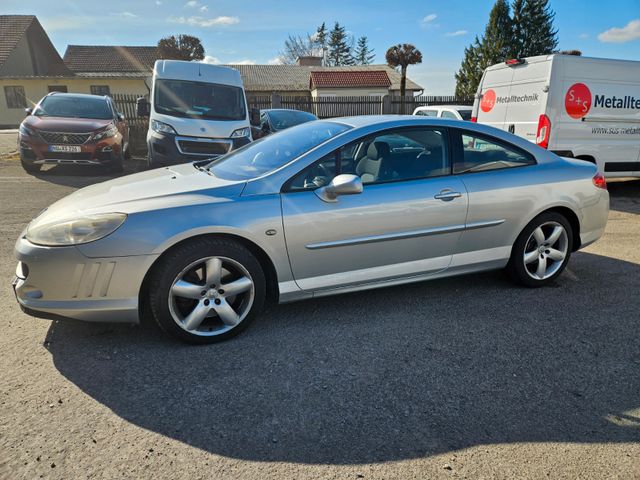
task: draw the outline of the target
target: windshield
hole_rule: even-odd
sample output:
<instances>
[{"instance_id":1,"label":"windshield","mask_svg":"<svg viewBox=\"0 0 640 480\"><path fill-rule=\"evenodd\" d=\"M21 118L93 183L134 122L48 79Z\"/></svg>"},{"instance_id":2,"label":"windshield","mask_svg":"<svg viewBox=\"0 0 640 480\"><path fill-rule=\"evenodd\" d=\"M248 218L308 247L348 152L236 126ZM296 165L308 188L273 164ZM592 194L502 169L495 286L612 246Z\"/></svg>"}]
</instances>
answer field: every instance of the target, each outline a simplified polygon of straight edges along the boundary
<instances>
[{"instance_id":1,"label":"windshield","mask_svg":"<svg viewBox=\"0 0 640 480\"><path fill-rule=\"evenodd\" d=\"M246 116L245 102L242 88L238 87L208 83L178 80L157 79L155 84L154 99L155 112L167 115L192 118L202 118L222 120L243 120Z\"/></svg>"},{"instance_id":2,"label":"windshield","mask_svg":"<svg viewBox=\"0 0 640 480\"><path fill-rule=\"evenodd\" d=\"M37 107L33 114L40 117L65 117L95 119L113 119L113 113L108 103L104 98L96 96L95 98L88 96L84 97L60 95L52 95L44 98Z\"/></svg>"},{"instance_id":3,"label":"windshield","mask_svg":"<svg viewBox=\"0 0 640 480\"><path fill-rule=\"evenodd\" d=\"M468 109L470 110L460 110L458 111L462 118L462 119L467 121L471 119L472 114L472 110Z\"/></svg>"},{"instance_id":4,"label":"windshield","mask_svg":"<svg viewBox=\"0 0 640 480\"><path fill-rule=\"evenodd\" d=\"M260 139L213 161L206 167L217 177L228 180L250 180L280 168L296 158L333 137L351 128L343 124L326 121L315 121L317 122L306 123Z\"/></svg>"},{"instance_id":5,"label":"windshield","mask_svg":"<svg viewBox=\"0 0 640 480\"><path fill-rule=\"evenodd\" d=\"M283 130L299 124L315 120L318 118L311 113L300 111L276 110L270 110L268 114L271 124L274 130Z\"/></svg>"}]
</instances>

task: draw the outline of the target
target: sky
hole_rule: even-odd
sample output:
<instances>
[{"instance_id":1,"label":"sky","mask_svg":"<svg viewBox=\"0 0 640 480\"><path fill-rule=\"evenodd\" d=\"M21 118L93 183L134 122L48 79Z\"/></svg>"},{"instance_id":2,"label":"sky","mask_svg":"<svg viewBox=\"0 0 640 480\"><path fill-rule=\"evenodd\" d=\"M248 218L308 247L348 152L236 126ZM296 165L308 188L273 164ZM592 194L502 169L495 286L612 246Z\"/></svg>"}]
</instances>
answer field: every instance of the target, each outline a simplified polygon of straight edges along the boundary
<instances>
[{"instance_id":1,"label":"sky","mask_svg":"<svg viewBox=\"0 0 640 480\"><path fill-rule=\"evenodd\" d=\"M423 53L423 64L409 67L408 76L425 89L425 94L440 95L454 94L455 85L454 74L459 67L466 46L483 31L494 0L370 0L366 1L324 0L313 2L306 0L275 0L253 1L231 0L2 0L0 14L33 14L38 17L58 51L63 55L67 45L155 45L160 38L172 34L190 34L201 38L209 62L274 64L288 34L310 34L324 21L330 26L337 20L356 38L365 34L376 55L375 63L384 63L384 54L387 48L398 43L412 43ZM640 0L551 0L550 5L556 14L555 25L559 32L559 49L579 49L587 56L640 60Z\"/></svg>"}]
</instances>

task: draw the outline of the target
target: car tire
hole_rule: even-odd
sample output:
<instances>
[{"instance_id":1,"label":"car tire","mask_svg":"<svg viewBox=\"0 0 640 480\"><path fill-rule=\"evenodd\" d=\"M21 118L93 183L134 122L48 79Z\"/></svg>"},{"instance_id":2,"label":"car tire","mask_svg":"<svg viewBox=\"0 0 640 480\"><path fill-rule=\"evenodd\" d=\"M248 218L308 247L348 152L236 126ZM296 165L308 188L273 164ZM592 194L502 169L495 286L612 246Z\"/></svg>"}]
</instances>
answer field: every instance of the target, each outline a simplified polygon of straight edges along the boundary
<instances>
[{"instance_id":1,"label":"car tire","mask_svg":"<svg viewBox=\"0 0 640 480\"><path fill-rule=\"evenodd\" d=\"M236 241L217 237L201 237L179 245L161 258L151 273L148 291L148 303L153 317L162 330L177 339L192 344L208 344L226 340L242 332L263 308L266 295L266 284L265 275L260 263L248 249Z\"/></svg>"},{"instance_id":2,"label":"car tire","mask_svg":"<svg viewBox=\"0 0 640 480\"><path fill-rule=\"evenodd\" d=\"M124 159L128 161L129 160L132 158L130 145L127 145L127 147L124 153Z\"/></svg>"},{"instance_id":3,"label":"car tire","mask_svg":"<svg viewBox=\"0 0 640 480\"><path fill-rule=\"evenodd\" d=\"M113 159L111 163L107 166L109 174L110 173L122 173L124 170L124 152L121 147L121 153Z\"/></svg>"},{"instance_id":4,"label":"car tire","mask_svg":"<svg viewBox=\"0 0 640 480\"><path fill-rule=\"evenodd\" d=\"M524 286L534 288L546 285L554 281L564 270L570 258L573 244L573 231L567 219L562 215L556 212L545 212L532 220L521 232L513 246L511 256L506 269L510 277L517 283Z\"/></svg>"},{"instance_id":5,"label":"car tire","mask_svg":"<svg viewBox=\"0 0 640 480\"><path fill-rule=\"evenodd\" d=\"M23 168L27 173L34 174L40 172L41 168L41 164L30 163L22 159L21 160L21 164Z\"/></svg>"}]
</instances>

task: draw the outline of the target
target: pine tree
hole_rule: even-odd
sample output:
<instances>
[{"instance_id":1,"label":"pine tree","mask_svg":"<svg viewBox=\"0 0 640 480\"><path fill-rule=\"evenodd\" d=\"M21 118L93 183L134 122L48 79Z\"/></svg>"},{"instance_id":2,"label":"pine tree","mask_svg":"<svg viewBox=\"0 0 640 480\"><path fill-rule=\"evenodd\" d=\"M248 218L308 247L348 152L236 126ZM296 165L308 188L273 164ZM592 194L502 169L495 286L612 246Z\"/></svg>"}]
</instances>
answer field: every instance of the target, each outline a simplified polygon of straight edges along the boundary
<instances>
[{"instance_id":1,"label":"pine tree","mask_svg":"<svg viewBox=\"0 0 640 480\"><path fill-rule=\"evenodd\" d=\"M512 7L512 46L510 58L521 58L521 54L525 40L525 36L528 35L528 29L525 10L524 8L525 4L525 0L514 0Z\"/></svg>"},{"instance_id":2,"label":"pine tree","mask_svg":"<svg viewBox=\"0 0 640 480\"><path fill-rule=\"evenodd\" d=\"M359 65L368 65L372 63L375 58L374 50L369 48L368 42L368 38L365 36L361 36L358 40L357 45L354 56L355 63Z\"/></svg>"},{"instance_id":3,"label":"pine tree","mask_svg":"<svg viewBox=\"0 0 640 480\"><path fill-rule=\"evenodd\" d=\"M553 26L553 22L555 14L551 9L547 0L524 0L522 8L522 16L519 20L518 31L520 47L518 53L518 57L525 57L549 54L556 50L558 46L557 30Z\"/></svg>"},{"instance_id":4,"label":"pine tree","mask_svg":"<svg viewBox=\"0 0 640 480\"><path fill-rule=\"evenodd\" d=\"M513 53L512 30L512 23L509 5L506 0L497 0L490 13L489 19L484 34L479 40L476 36L474 43L465 50L465 55L459 71L455 76L457 82L456 91L466 96L474 96L483 72L486 67L506 60Z\"/></svg>"},{"instance_id":5,"label":"pine tree","mask_svg":"<svg viewBox=\"0 0 640 480\"><path fill-rule=\"evenodd\" d=\"M478 38L476 35L474 43L465 48L465 54L459 71L455 75L456 85L455 96L462 98L470 98L474 96L478 85L481 79L483 72L481 65L481 46Z\"/></svg>"},{"instance_id":6,"label":"pine tree","mask_svg":"<svg viewBox=\"0 0 640 480\"><path fill-rule=\"evenodd\" d=\"M317 29L314 38L315 43L320 50L324 65L326 63L327 47L327 31L326 26L324 21Z\"/></svg>"},{"instance_id":7,"label":"pine tree","mask_svg":"<svg viewBox=\"0 0 640 480\"><path fill-rule=\"evenodd\" d=\"M334 27L329 33L327 61L328 65L332 66L353 65L354 62L352 54L352 50L346 30L337 22L335 22Z\"/></svg>"},{"instance_id":8,"label":"pine tree","mask_svg":"<svg viewBox=\"0 0 640 480\"><path fill-rule=\"evenodd\" d=\"M497 0L490 13L489 21L486 27L482 41L482 53L483 59L490 63L486 63L483 67L506 60L512 52L512 21L510 15L510 7L506 0Z\"/></svg>"}]
</instances>

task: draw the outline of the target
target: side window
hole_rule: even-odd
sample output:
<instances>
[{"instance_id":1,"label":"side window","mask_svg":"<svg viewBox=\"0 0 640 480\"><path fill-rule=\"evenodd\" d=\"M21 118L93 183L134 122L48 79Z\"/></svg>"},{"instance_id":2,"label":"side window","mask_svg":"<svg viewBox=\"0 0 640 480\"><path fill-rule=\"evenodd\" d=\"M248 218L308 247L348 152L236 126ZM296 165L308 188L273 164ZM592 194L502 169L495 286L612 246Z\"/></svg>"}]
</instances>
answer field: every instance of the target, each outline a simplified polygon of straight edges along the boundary
<instances>
[{"instance_id":1,"label":"side window","mask_svg":"<svg viewBox=\"0 0 640 480\"><path fill-rule=\"evenodd\" d=\"M419 110L417 113L417 114L422 116L437 117L437 110L429 109L425 109L427 110Z\"/></svg>"},{"instance_id":2,"label":"side window","mask_svg":"<svg viewBox=\"0 0 640 480\"><path fill-rule=\"evenodd\" d=\"M327 185L337 174L354 174L360 176L363 185L433 177L451 174L446 130L430 128L392 129L379 135L366 137L351 143L324 157L292 178L285 186L286 191L312 190Z\"/></svg>"},{"instance_id":3,"label":"side window","mask_svg":"<svg viewBox=\"0 0 640 480\"><path fill-rule=\"evenodd\" d=\"M370 184L432 177L450 174L450 167L446 135L444 130L429 128L416 128L414 129L402 129L386 132L382 135L363 140L357 150L361 153L353 162L353 171L349 172L346 168L342 168L342 173L355 173L361 177L363 184Z\"/></svg>"},{"instance_id":4,"label":"side window","mask_svg":"<svg viewBox=\"0 0 640 480\"><path fill-rule=\"evenodd\" d=\"M441 113L441 117L444 118L454 119L458 119L455 114L449 111L445 110L444 109Z\"/></svg>"},{"instance_id":5,"label":"side window","mask_svg":"<svg viewBox=\"0 0 640 480\"><path fill-rule=\"evenodd\" d=\"M286 191L294 191L313 190L327 185L337 174L337 159L338 152L333 152L327 155L317 162L308 167L291 179L285 187Z\"/></svg>"},{"instance_id":6,"label":"side window","mask_svg":"<svg viewBox=\"0 0 640 480\"><path fill-rule=\"evenodd\" d=\"M462 151L462 155L457 158L454 164L454 173L462 173L493 170L500 169L518 167L535 164L535 159L529 154L515 147L511 147L496 140L492 140L469 133L460 133Z\"/></svg>"}]
</instances>

